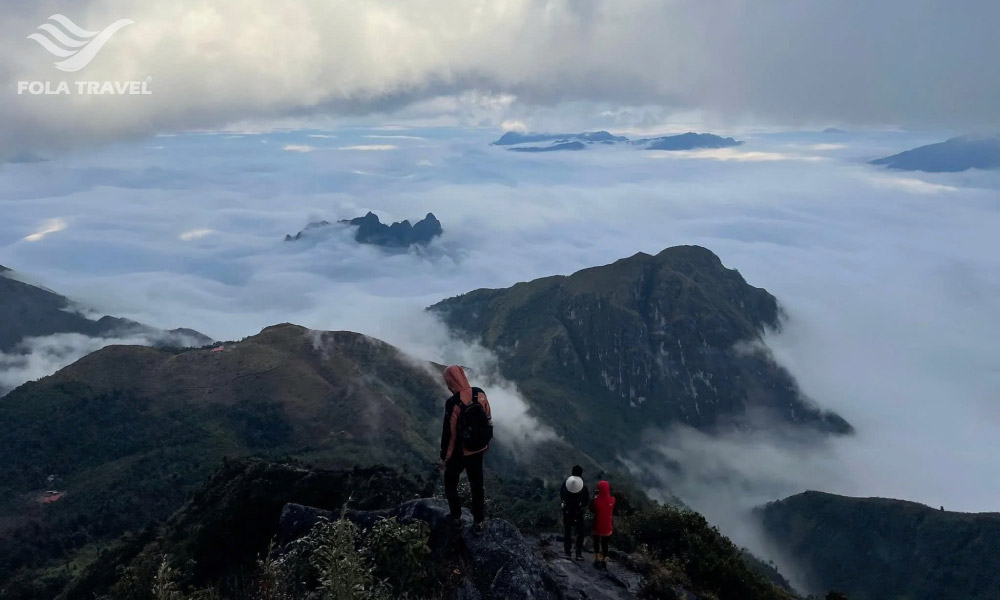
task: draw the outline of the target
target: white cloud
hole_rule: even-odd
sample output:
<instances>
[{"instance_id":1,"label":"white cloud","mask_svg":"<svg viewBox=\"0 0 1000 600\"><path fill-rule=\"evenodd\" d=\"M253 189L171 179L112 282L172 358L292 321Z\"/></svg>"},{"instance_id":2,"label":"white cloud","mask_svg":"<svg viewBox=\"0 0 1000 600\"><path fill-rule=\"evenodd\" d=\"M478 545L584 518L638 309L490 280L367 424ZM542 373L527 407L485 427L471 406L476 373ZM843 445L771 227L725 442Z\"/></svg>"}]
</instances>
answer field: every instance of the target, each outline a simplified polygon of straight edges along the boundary
<instances>
[{"instance_id":1,"label":"white cloud","mask_svg":"<svg viewBox=\"0 0 1000 600\"><path fill-rule=\"evenodd\" d=\"M60 218L46 220L37 231L24 237L24 240L31 242L36 242L41 240L50 234L59 232L65 230L68 225L67 220Z\"/></svg>"},{"instance_id":2,"label":"white cloud","mask_svg":"<svg viewBox=\"0 0 1000 600\"><path fill-rule=\"evenodd\" d=\"M287 144L282 148L284 151L302 153L308 153L316 150L316 147L310 145L294 144Z\"/></svg>"},{"instance_id":3,"label":"white cloud","mask_svg":"<svg viewBox=\"0 0 1000 600\"><path fill-rule=\"evenodd\" d=\"M502 131L513 131L523 133L530 131L528 126L524 121L512 119L502 121L501 126Z\"/></svg>"},{"instance_id":4,"label":"white cloud","mask_svg":"<svg viewBox=\"0 0 1000 600\"><path fill-rule=\"evenodd\" d=\"M90 353L111 345L152 345L161 340L157 334L141 335L112 338L95 338L73 333L66 333L25 339L13 353L0 353L0 396L26 382L37 380L75 362Z\"/></svg>"},{"instance_id":5,"label":"white cloud","mask_svg":"<svg viewBox=\"0 0 1000 600\"><path fill-rule=\"evenodd\" d=\"M821 157L780 152L743 150L736 148L721 148L717 149L706 149L679 151L645 150L646 158L661 159L679 158L684 159L695 159L725 161L748 162L781 161L819 161L825 159Z\"/></svg>"},{"instance_id":6,"label":"white cloud","mask_svg":"<svg viewBox=\"0 0 1000 600\"><path fill-rule=\"evenodd\" d=\"M364 138L377 139L399 139L420 140L424 140L425 138L419 136L403 135L365 135Z\"/></svg>"},{"instance_id":7,"label":"white cloud","mask_svg":"<svg viewBox=\"0 0 1000 600\"><path fill-rule=\"evenodd\" d=\"M913 193L920 194L937 194L947 192L955 192L960 189L951 185L939 184L912 177L888 176L870 176L869 179L875 187L886 188L894 188Z\"/></svg>"},{"instance_id":8,"label":"white cloud","mask_svg":"<svg viewBox=\"0 0 1000 600\"><path fill-rule=\"evenodd\" d=\"M190 241L200 239L214 233L214 230L210 229L194 229L182 233L178 236L180 240L185 241Z\"/></svg>"},{"instance_id":9,"label":"white cloud","mask_svg":"<svg viewBox=\"0 0 1000 600\"><path fill-rule=\"evenodd\" d=\"M398 149L399 146L387 144L371 144L367 145L354 145L341 147L337 148L340 150L363 151L389 151Z\"/></svg>"}]
</instances>

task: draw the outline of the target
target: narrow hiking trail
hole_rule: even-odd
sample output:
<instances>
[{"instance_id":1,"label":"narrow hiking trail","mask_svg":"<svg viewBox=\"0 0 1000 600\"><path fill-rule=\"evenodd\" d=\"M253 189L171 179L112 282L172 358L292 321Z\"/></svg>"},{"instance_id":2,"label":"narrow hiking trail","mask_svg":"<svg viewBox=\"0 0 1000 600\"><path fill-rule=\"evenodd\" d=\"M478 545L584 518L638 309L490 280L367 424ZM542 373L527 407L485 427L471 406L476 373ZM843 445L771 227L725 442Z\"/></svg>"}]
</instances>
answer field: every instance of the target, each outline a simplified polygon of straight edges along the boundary
<instances>
[{"instance_id":1,"label":"narrow hiking trail","mask_svg":"<svg viewBox=\"0 0 1000 600\"><path fill-rule=\"evenodd\" d=\"M607 562L607 570L599 570L593 564L594 553L585 549L583 561L568 559L564 556L561 535L553 534L543 534L533 540L536 553L550 570L557 584L567 600L585 599L592 600L620 600L636 598L642 580L641 576L613 558Z\"/></svg>"}]
</instances>

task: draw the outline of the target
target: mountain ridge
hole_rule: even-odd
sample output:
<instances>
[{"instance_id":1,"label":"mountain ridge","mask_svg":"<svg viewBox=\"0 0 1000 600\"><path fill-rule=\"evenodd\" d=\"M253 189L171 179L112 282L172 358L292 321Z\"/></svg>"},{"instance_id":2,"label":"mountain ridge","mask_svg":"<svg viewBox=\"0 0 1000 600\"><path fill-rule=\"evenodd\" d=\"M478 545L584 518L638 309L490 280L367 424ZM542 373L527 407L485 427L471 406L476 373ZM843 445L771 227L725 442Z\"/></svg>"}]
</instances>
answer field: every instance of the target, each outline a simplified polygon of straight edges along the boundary
<instances>
[{"instance_id":1,"label":"mountain ridge","mask_svg":"<svg viewBox=\"0 0 1000 600\"><path fill-rule=\"evenodd\" d=\"M100 542L168 516L224 458L255 456L299 459L320 468L351 468L357 465L387 464L410 473L431 473L437 461L443 402L450 395L440 377L442 366L412 357L384 342L359 333L314 331L295 325L280 323L237 342L196 349L109 346L87 355L52 375L22 385L0 399L0 422L5 424L0 449L0 580L19 569L37 567L44 547L60 552L79 549L84 542ZM491 472L498 475L520 472L547 477L561 476L561 465L579 462L596 473L599 469L561 440L539 442L524 456L514 454L524 440L500 433L491 448ZM46 490L58 490L62 495L52 505L40 505ZM30 548L17 541L35 530Z\"/></svg>"},{"instance_id":2,"label":"mountain ridge","mask_svg":"<svg viewBox=\"0 0 1000 600\"><path fill-rule=\"evenodd\" d=\"M765 413L782 422L837 434L850 434L854 429L838 415L820 410L800 393L794 379L769 356L760 339L766 330L780 327L780 310L776 299L765 290L748 285L737 271L725 268L714 253L698 246L676 246L654 255L639 253L606 265L516 284L506 289L480 289L438 303L429 308L451 329L496 352L502 375L517 383L530 405L563 435L583 439L609 438L607 451L635 446L639 427L682 423L705 431L750 426Z\"/></svg>"},{"instance_id":3,"label":"mountain ridge","mask_svg":"<svg viewBox=\"0 0 1000 600\"><path fill-rule=\"evenodd\" d=\"M853 600L876 600L884 598L915 600L994 600L1000 585L1000 558L994 550L1000 542L1000 513L958 513L930 507L916 502L884 498L857 498L815 491L807 491L760 507L755 512L769 541L785 554L794 557L809 586L817 590L834 588L843 591Z\"/></svg>"},{"instance_id":4,"label":"mountain ridge","mask_svg":"<svg viewBox=\"0 0 1000 600\"><path fill-rule=\"evenodd\" d=\"M960 172L972 169L1000 169L1000 133L990 136L974 136L968 135L951 138L943 142L925 145L882 158L870 161L870 164L884 166L896 170L934 172Z\"/></svg>"},{"instance_id":5,"label":"mountain ridge","mask_svg":"<svg viewBox=\"0 0 1000 600\"><path fill-rule=\"evenodd\" d=\"M713 134L691 132L632 140L623 136L615 136L606 131L587 132L572 134L524 133L508 131L490 145L509 146L508 151L532 153L560 151L577 151L586 149L590 144L611 145L622 143L648 150L680 151L685 150L726 148L742 145L743 141L738 141L731 137L724 137ZM549 146L526 146L524 143L551 142Z\"/></svg>"},{"instance_id":6,"label":"mountain ridge","mask_svg":"<svg viewBox=\"0 0 1000 600\"><path fill-rule=\"evenodd\" d=\"M200 346L212 343L211 338L191 329L183 328L163 330L126 319L106 315L96 320L88 318L76 311L74 304L70 299L51 290L13 278L11 269L0 266L0 352L12 352L27 338L42 337L59 333L77 333L93 337L113 338L117 337L148 336L152 342L160 341L159 345Z\"/></svg>"}]
</instances>

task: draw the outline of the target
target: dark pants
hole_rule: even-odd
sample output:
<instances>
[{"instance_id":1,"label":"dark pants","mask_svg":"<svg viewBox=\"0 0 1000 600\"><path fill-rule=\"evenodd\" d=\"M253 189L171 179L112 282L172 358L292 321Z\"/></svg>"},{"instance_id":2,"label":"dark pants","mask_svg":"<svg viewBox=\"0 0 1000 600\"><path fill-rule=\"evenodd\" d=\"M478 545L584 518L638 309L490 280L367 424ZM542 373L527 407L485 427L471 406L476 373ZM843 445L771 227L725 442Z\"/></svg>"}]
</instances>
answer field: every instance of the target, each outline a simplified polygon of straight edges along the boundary
<instances>
[{"instance_id":1,"label":"dark pants","mask_svg":"<svg viewBox=\"0 0 1000 600\"><path fill-rule=\"evenodd\" d=\"M449 505L451 516L455 518L461 518L461 502L458 492L458 484L461 473L465 471L467 475L471 489L472 499L472 514L476 523L483 522L485 518L484 499L484 481L483 460L485 452L481 452L473 455L467 456L459 454L455 456L446 464L444 474L445 492Z\"/></svg>"},{"instance_id":2,"label":"dark pants","mask_svg":"<svg viewBox=\"0 0 1000 600\"><path fill-rule=\"evenodd\" d=\"M595 534L593 536L594 546L594 550L595 554L599 553L607 557L609 546L609 542L610 536L600 536Z\"/></svg>"},{"instance_id":3,"label":"dark pants","mask_svg":"<svg viewBox=\"0 0 1000 600\"><path fill-rule=\"evenodd\" d=\"M563 513L564 531L564 546L566 555L570 553L572 545L574 528L576 535L576 542L575 546L577 556L582 555L583 546L585 534L584 518L582 514Z\"/></svg>"}]
</instances>

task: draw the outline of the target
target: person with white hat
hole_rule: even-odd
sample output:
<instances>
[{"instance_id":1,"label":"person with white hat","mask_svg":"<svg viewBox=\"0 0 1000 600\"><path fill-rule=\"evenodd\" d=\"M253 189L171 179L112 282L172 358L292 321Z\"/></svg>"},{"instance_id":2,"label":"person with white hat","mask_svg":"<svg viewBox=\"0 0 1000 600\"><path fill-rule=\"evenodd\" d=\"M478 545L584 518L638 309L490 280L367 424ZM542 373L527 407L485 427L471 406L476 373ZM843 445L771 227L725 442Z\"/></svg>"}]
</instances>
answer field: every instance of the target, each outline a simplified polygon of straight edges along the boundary
<instances>
[{"instance_id":1,"label":"person with white hat","mask_svg":"<svg viewBox=\"0 0 1000 600\"><path fill-rule=\"evenodd\" d=\"M571 558L571 549L575 529L576 547L576 560L583 560L583 543L585 534L584 523L584 517L590 500L588 490L582 479L583 468L578 465L572 468L572 474L561 488L561 494L564 528L564 547L566 558Z\"/></svg>"}]
</instances>

